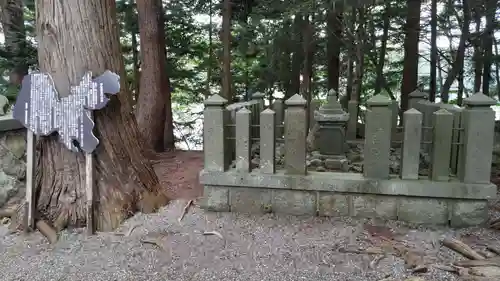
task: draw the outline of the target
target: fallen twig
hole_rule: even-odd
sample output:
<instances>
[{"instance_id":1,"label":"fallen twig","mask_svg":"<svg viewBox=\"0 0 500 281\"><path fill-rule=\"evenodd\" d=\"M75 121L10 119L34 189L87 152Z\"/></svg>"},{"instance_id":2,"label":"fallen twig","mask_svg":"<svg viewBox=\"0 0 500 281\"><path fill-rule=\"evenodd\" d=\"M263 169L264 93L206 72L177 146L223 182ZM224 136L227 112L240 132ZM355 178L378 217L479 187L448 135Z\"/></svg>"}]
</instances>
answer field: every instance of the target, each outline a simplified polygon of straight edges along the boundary
<instances>
[{"instance_id":1,"label":"fallen twig","mask_svg":"<svg viewBox=\"0 0 500 281\"><path fill-rule=\"evenodd\" d=\"M435 264L431 266L433 267L440 270L446 271L452 273L459 273L459 271L456 267L445 265L439 264Z\"/></svg>"},{"instance_id":2,"label":"fallen twig","mask_svg":"<svg viewBox=\"0 0 500 281\"><path fill-rule=\"evenodd\" d=\"M49 243L53 244L57 242L58 238L58 236L56 230L46 222L43 220L38 220L36 223L36 228L48 239Z\"/></svg>"},{"instance_id":3,"label":"fallen twig","mask_svg":"<svg viewBox=\"0 0 500 281\"><path fill-rule=\"evenodd\" d=\"M220 239L224 239L224 238L219 232L215 231L210 231L208 232L204 232L203 235L207 236L214 235L220 238Z\"/></svg>"},{"instance_id":4,"label":"fallen twig","mask_svg":"<svg viewBox=\"0 0 500 281\"><path fill-rule=\"evenodd\" d=\"M487 245L487 250L489 250L489 251L498 255L500 255L500 247L498 246L491 245Z\"/></svg>"},{"instance_id":5,"label":"fallen twig","mask_svg":"<svg viewBox=\"0 0 500 281\"><path fill-rule=\"evenodd\" d=\"M494 266L487 266L485 267L480 267L470 268L468 272L470 275L488 277L500 277L500 267Z\"/></svg>"},{"instance_id":6,"label":"fallen twig","mask_svg":"<svg viewBox=\"0 0 500 281\"><path fill-rule=\"evenodd\" d=\"M119 236L123 236L127 237L131 235L134 230L139 226L142 224L137 223L132 225L131 225L127 232L125 233L116 233L113 235Z\"/></svg>"},{"instance_id":7,"label":"fallen twig","mask_svg":"<svg viewBox=\"0 0 500 281\"><path fill-rule=\"evenodd\" d=\"M448 248L470 259L475 260L482 260L486 258L484 257L478 253L469 246L466 244L456 239L451 238L449 239L444 239L441 243Z\"/></svg>"},{"instance_id":8,"label":"fallen twig","mask_svg":"<svg viewBox=\"0 0 500 281\"><path fill-rule=\"evenodd\" d=\"M493 257L493 258L478 260L468 260L458 261L454 263L454 265L462 267L468 267L466 268L475 267L494 266L500 267L500 257Z\"/></svg>"},{"instance_id":9,"label":"fallen twig","mask_svg":"<svg viewBox=\"0 0 500 281\"><path fill-rule=\"evenodd\" d=\"M384 255L377 255L377 257L376 255L370 263L369 266L371 269L375 269L380 261L386 256Z\"/></svg>"},{"instance_id":10,"label":"fallen twig","mask_svg":"<svg viewBox=\"0 0 500 281\"><path fill-rule=\"evenodd\" d=\"M162 242L157 238L158 239L141 239L140 242L144 244L149 244L157 247L162 250L166 250L165 249Z\"/></svg>"},{"instance_id":11,"label":"fallen twig","mask_svg":"<svg viewBox=\"0 0 500 281\"><path fill-rule=\"evenodd\" d=\"M187 204L184 206L181 216L178 218L178 222L182 222L181 221L187 213L190 207L193 203L193 200L189 200Z\"/></svg>"}]
</instances>

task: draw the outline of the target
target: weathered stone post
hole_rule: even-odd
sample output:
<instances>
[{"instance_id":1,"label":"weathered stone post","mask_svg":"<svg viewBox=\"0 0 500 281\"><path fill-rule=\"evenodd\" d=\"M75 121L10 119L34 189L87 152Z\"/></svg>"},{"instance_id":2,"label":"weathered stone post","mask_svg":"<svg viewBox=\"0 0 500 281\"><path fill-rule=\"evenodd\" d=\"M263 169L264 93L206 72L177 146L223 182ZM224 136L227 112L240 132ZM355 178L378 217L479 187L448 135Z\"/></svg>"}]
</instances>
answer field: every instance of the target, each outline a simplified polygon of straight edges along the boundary
<instances>
[{"instance_id":1,"label":"weathered stone post","mask_svg":"<svg viewBox=\"0 0 500 281\"><path fill-rule=\"evenodd\" d=\"M283 100L278 98L274 101L272 108L275 113L276 131L276 135L279 139L283 137L283 131L284 111L284 107Z\"/></svg>"},{"instance_id":2,"label":"weathered stone post","mask_svg":"<svg viewBox=\"0 0 500 281\"><path fill-rule=\"evenodd\" d=\"M392 132L393 134L397 133L398 118L399 112L399 102L396 100L392 100L391 106L392 114Z\"/></svg>"},{"instance_id":3,"label":"weathered stone post","mask_svg":"<svg viewBox=\"0 0 500 281\"><path fill-rule=\"evenodd\" d=\"M339 169L344 171L348 171L348 166L347 159L345 155L346 142L345 133L345 126L349 119L349 115L343 110L341 105L337 98L337 94L333 89L329 91L327 98L327 103L314 113L314 117L319 126L317 134L316 145L318 148L320 153L326 158L325 163L325 167L332 169Z\"/></svg>"},{"instance_id":4,"label":"weathered stone post","mask_svg":"<svg viewBox=\"0 0 500 281\"><path fill-rule=\"evenodd\" d=\"M421 90L415 90L409 94L409 99L408 103L409 109L414 108L420 111L421 111L417 104L419 104L417 103L424 100L428 100L428 94L420 91Z\"/></svg>"},{"instance_id":5,"label":"weathered stone post","mask_svg":"<svg viewBox=\"0 0 500 281\"><path fill-rule=\"evenodd\" d=\"M366 101L369 108L366 112L366 133L364 151L364 161L363 168L364 176L368 178L387 179L389 175L391 137L392 125L392 109L389 107L392 102L390 98L379 94Z\"/></svg>"},{"instance_id":6,"label":"weathered stone post","mask_svg":"<svg viewBox=\"0 0 500 281\"><path fill-rule=\"evenodd\" d=\"M251 130L253 139L254 138L259 138L260 129L259 128L260 120L259 122L260 116L260 111L261 113L264 109L265 105L264 97L265 99L265 94L259 92L255 92L252 96L252 99L258 101L258 103L253 107L252 112L253 119L252 125L254 125Z\"/></svg>"},{"instance_id":7,"label":"weathered stone post","mask_svg":"<svg viewBox=\"0 0 500 281\"><path fill-rule=\"evenodd\" d=\"M305 107L307 102L300 95L296 94L284 102L287 107L285 111L285 165L286 173L291 174L306 174L306 149L307 127L306 120L307 116L307 112Z\"/></svg>"},{"instance_id":8,"label":"weathered stone post","mask_svg":"<svg viewBox=\"0 0 500 281\"><path fill-rule=\"evenodd\" d=\"M410 179L417 180L419 176L420 151L421 143L422 126L423 114L414 108L411 108L403 114L403 123L404 133L401 156L401 166L400 173L401 179Z\"/></svg>"},{"instance_id":9,"label":"weathered stone post","mask_svg":"<svg viewBox=\"0 0 500 281\"><path fill-rule=\"evenodd\" d=\"M316 122L315 119L315 112L319 109L320 103L318 100L311 100L310 105L308 110L309 112L309 125L308 130L312 130Z\"/></svg>"},{"instance_id":10,"label":"weathered stone post","mask_svg":"<svg viewBox=\"0 0 500 281\"><path fill-rule=\"evenodd\" d=\"M251 146L252 142L251 137L251 111L246 108L241 108L236 114L236 138L235 142L236 146L236 170L243 172L251 172Z\"/></svg>"},{"instance_id":11,"label":"weathered stone post","mask_svg":"<svg viewBox=\"0 0 500 281\"><path fill-rule=\"evenodd\" d=\"M460 180L466 183L490 183L492 155L494 140L495 113L490 107L496 104L495 100L481 93L477 93L464 100L465 107L462 113L462 125L464 129L463 138L463 149L460 150L459 173Z\"/></svg>"},{"instance_id":12,"label":"weathered stone post","mask_svg":"<svg viewBox=\"0 0 500 281\"><path fill-rule=\"evenodd\" d=\"M450 168L451 148L453 128L453 114L445 109L441 109L433 113L433 132L431 164L431 168L430 179L436 181L449 181Z\"/></svg>"},{"instance_id":13,"label":"weathered stone post","mask_svg":"<svg viewBox=\"0 0 500 281\"><path fill-rule=\"evenodd\" d=\"M272 174L275 173L275 149L276 133L275 120L275 112L268 108L260 113L260 172Z\"/></svg>"},{"instance_id":14,"label":"weathered stone post","mask_svg":"<svg viewBox=\"0 0 500 281\"><path fill-rule=\"evenodd\" d=\"M225 108L227 100L216 94L205 100L204 119L203 134L204 132L204 169L208 171L226 171L229 165L230 153L225 149L227 148L226 127L227 121L229 117Z\"/></svg>"},{"instance_id":15,"label":"weathered stone post","mask_svg":"<svg viewBox=\"0 0 500 281\"><path fill-rule=\"evenodd\" d=\"M458 158L459 152L462 147L458 144L461 142L460 137L462 133L459 129L461 126L461 119L463 108L457 106L453 104L441 104L441 108L443 108L447 110L453 114L453 124L452 143L451 154L450 165L451 173L456 175L458 168Z\"/></svg>"},{"instance_id":16,"label":"weathered stone post","mask_svg":"<svg viewBox=\"0 0 500 281\"><path fill-rule=\"evenodd\" d=\"M350 140L355 140L357 135L358 112L358 102L354 100L350 100L348 103L347 109L348 109L349 118L347 126L347 139Z\"/></svg>"}]
</instances>

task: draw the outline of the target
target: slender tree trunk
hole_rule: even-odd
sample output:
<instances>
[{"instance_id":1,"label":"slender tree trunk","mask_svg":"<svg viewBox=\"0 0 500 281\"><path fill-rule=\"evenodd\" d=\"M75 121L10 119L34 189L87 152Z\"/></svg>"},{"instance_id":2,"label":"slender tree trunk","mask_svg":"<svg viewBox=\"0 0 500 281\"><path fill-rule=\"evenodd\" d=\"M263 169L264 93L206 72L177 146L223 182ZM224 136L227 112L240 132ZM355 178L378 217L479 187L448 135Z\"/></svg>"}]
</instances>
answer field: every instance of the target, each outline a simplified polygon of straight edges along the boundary
<instances>
[{"instance_id":1,"label":"slender tree trunk","mask_svg":"<svg viewBox=\"0 0 500 281\"><path fill-rule=\"evenodd\" d=\"M213 7L212 0L210 0L209 3L209 27L208 34L209 38L208 53L208 59L207 76L205 98L208 98L211 94L211 82L212 78L213 56L213 21L212 16L213 18L213 13L212 11Z\"/></svg>"},{"instance_id":2,"label":"slender tree trunk","mask_svg":"<svg viewBox=\"0 0 500 281\"><path fill-rule=\"evenodd\" d=\"M127 16L131 18L126 21L130 21L129 28L128 28L131 34L131 41L133 64L133 71L134 75L133 82L134 99L133 103L137 105L137 103L140 87L140 71L139 56L137 36L138 31L137 28L138 20L136 12L136 4L132 1L128 2L127 12L128 12Z\"/></svg>"},{"instance_id":3,"label":"slender tree trunk","mask_svg":"<svg viewBox=\"0 0 500 281\"><path fill-rule=\"evenodd\" d=\"M417 89L418 77L418 67L419 49L418 49L420 25L420 18L421 0L407 0L407 17L405 29L404 56L403 76L401 90L401 112L405 112L408 108L408 94Z\"/></svg>"},{"instance_id":4,"label":"slender tree trunk","mask_svg":"<svg viewBox=\"0 0 500 281\"><path fill-rule=\"evenodd\" d=\"M495 76L496 80L497 94L499 101L500 99L500 64L498 60L496 60L495 63L495 70L496 74ZM498 42L494 42L495 56L498 58L500 54L497 46Z\"/></svg>"},{"instance_id":5,"label":"slender tree trunk","mask_svg":"<svg viewBox=\"0 0 500 281\"><path fill-rule=\"evenodd\" d=\"M482 89L483 93L488 96L490 95L489 90L491 74L492 56L492 47L494 40L495 20L495 16L497 4L497 0L486 0L486 27L484 32L483 51L483 85Z\"/></svg>"},{"instance_id":6,"label":"slender tree trunk","mask_svg":"<svg viewBox=\"0 0 500 281\"><path fill-rule=\"evenodd\" d=\"M222 35L223 53L222 66L223 64L222 75L222 94L224 98L231 102L233 100L232 95L232 86L231 63L231 7L232 5L231 0L223 0L222 19Z\"/></svg>"},{"instance_id":7,"label":"slender tree trunk","mask_svg":"<svg viewBox=\"0 0 500 281\"><path fill-rule=\"evenodd\" d=\"M142 138L146 147L154 150L160 152L164 150L164 128L166 119L165 112L166 98L168 90L165 83L168 78L166 74L166 65L165 46L161 39L164 33L164 27L162 23L162 14L163 10L159 0L142 0L137 2L140 38L140 50L142 59L141 70L140 95L138 99L139 109L136 114L137 121Z\"/></svg>"},{"instance_id":8,"label":"slender tree trunk","mask_svg":"<svg viewBox=\"0 0 500 281\"><path fill-rule=\"evenodd\" d=\"M26 63L26 38L23 7L24 7L22 0L0 0L0 19L2 26L2 31L4 36L5 48L6 53L2 55L7 59L8 65L12 70L21 80L24 75L28 73L28 66Z\"/></svg>"},{"instance_id":9,"label":"slender tree trunk","mask_svg":"<svg viewBox=\"0 0 500 281\"><path fill-rule=\"evenodd\" d=\"M437 42L437 0L431 0L431 40L431 44L430 67L430 79L429 100L435 103L435 99L437 90L437 61L438 57Z\"/></svg>"},{"instance_id":10,"label":"slender tree trunk","mask_svg":"<svg viewBox=\"0 0 500 281\"><path fill-rule=\"evenodd\" d=\"M293 44L294 48L293 49L292 60L290 85L291 89L292 95L296 94L300 94L300 87L301 83L300 80L300 76L304 58L303 46L302 45L303 38L302 34L302 30L304 23L303 15L297 14L295 17L293 25L293 35L294 33Z\"/></svg>"},{"instance_id":11,"label":"slender tree trunk","mask_svg":"<svg viewBox=\"0 0 500 281\"><path fill-rule=\"evenodd\" d=\"M327 45L327 77L328 89L333 89L338 92L339 88L340 62L340 51L342 43L341 39L342 33L342 27L343 9L342 5L335 3L335 7L328 10L327 17L327 32L328 36Z\"/></svg>"},{"instance_id":12,"label":"slender tree trunk","mask_svg":"<svg viewBox=\"0 0 500 281\"><path fill-rule=\"evenodd\" d=\"M474 68L474 93L481 91L482 71L483 66L482 59L483 61L481 50L481 41L479 36L480 32L481 20L481 12L480 14L481 5L476 3L476 7L474 11L475 31L476 39L475 37L473 42L474 50L473 56Z\"/></svg>"},{"instance_id":13,"label":"slender tree trunk","mask_svg":"<svg viewBox=\"0 0 500 281\"><path fill-rule=\"evenodd\" d=\"M383 72L385 60L386 48L387 50L388 33L390 21L390 3L386 3L383 19L383 32L381 40L381 46L380 51L379 60L376 67L376 75L375 92L375 96L381 92L383 81L383 77L384 73Z\"/></svg>"},{"instance_id":14,"label":"slender tree trunk","mask_svg":"<svg viewBox=\"0 0 500 281\"><path fill-rule=\"evenodd\" d=\"M464 16L461 31L461 35L454 62L452 68L448 74L440 94L442 102L447 103L449 99L449 94L450 88L457 76L463 68L464 64L465 51L466 47L466 42L469 36L470 11L468 0L462 0L463 4L463 12Z\"/></svg>"},{"instance_id":15,"label":"slender tree trunk","mask_svg":"<svg viewBox=\"0 0 500 281\"><path fill-rule=\"evenodd\" d=\"M356 38L357 42L356 47L356 65L353 84L354 84L353 89L351 96L351 100L357 101L359 102L361 97L362 89L362 84L364 73L364 55L365 33L365 8L358 8L358 25L356 34L357 34Z\"/></svg>"},{"instance_id":16,"label":"slender tree trunk","mask_svg":"<svg viewBox=\"0 0 500 281\"><path fill-rule=\"evenodd\" d=\"M68 0L64 1L48 0L37 0L37 16L38 51L41 70L51 74L58 92L63 96L67 95L69 86L77 84L88 69L95 75L99 75L108 69L117 73L122 77L126 76L117 27L115 2L111 0ZM117 227L126 218L137 211L148 213L167 203L168 199L160 187L157 176L148 161L143 157L136 120L131 113L131 96L126 85L126 79L121 79L121 92L109 102L105 108L94 113L95 123L94 133L99 137L100 144L94 153L95 161L95 187L98 198L96 214L97 230L109 231ZM70 151L57 141L55 136L41 138L37 144L38 154L35 170L36 178L37 210L58 229L68 226L80 226L85 224L86 197L85 192L85 162L83 153L75 153Z\"/></svg>"},{"instance_id":17,"label":"slender tree trunk","mask_svg":"<svg viewBox=\"0 0 500 281\"><path fill-rule=\"evenodd\" d=\"M459 72L457 80L458 84L457 99L457 105L462 106L463 101L464 89L464 72L462 68Z\"/></svg>"},{"instance_id":18,"label":"slender tree trunk","mask_svg":"<svg viewBox=\"0 0 500 281\"><path fill-rule=\"evenodd\" d=\"M163 68L162 91L165 97L165 118L163 134L163 148L166 150L171 151L175 149L174 125L173 121L172 102L172 89L170 81L166 67L167 58L167 54L165 34L165 17L166 11L163 5L162 0L156 0L159 7L161 7L161 11L162 11L159 15L158 26L159 34L158 32L159 42L164 55L165 61Z\"/></svg>"}]
</instances>

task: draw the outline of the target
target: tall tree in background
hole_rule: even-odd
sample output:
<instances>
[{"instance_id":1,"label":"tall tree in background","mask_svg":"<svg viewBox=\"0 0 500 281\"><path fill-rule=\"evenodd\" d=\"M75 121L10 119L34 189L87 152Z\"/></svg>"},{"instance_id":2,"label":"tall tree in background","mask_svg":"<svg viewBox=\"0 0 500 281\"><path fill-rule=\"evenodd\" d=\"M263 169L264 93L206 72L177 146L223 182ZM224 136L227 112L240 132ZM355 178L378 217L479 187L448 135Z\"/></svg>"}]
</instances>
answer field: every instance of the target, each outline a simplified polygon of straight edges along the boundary
<instances>
[{"instance_id":1,"label":"tall tree in background","mask_svg":"<svg viewBox=\"0 0 500 281\"><path fill-rule=\"evenodd\" d=\"M437 0L431 0L431 23L430 21L431 29L431 45L430 68L430 75L429 96L429 100L433 102L435 101L437 88L437 62L438 58L437 41Z\"/></svg>"},{"instance_id":2,"label":"tall tree in background","mask_svg":"<svg viewBox=\"0 0 500 281\"><path fill-rule=\"evenodd\" d=\"M5 40L5 48L2 55L3 57L7 58L11 65L10 66L11 70L19 82L24 75L28 73L28 65L26 61L26 55L27 47L23 8L23 0L0 0L0 20L2 25L2 29Z\"/></svg>"},{"instance_id":3,"label":"tall tree in background","mask_svg":"<svg viewBox=\"0 0 500 281\"><path fill-rule=\"evenodd\" d=\"M493 52L492 50L494 41L495 17L497 6L497 0L486 0L485 10L486 22L486 27L484 32L483 45L483 85L482 90L483 94L490 96L490 82L491 76L492 56Z\"/></svg>"},{"instance_id":4,"label":"tall tree in background","mask_svg":"<svg viewBox=\"0 0 500 281\"><path fill-rule=\"evenodd\" d=\"M417 89L418 79L418 66L419 50L418 46L419 42L420 18L421 0L407 0L407 17L405 26L404 55L404 60L403 75L401 89L401 111L404 112L408 107L408 94Z\"/></svg>"},{"instance_id":5,"label":"tall tree in background","mask_svg":"<svg viewBox=\"0 0 500 281\"><path fill-rule=\"evenodd\" d=\"M232 90L231 60L231 15L232 5L231 0L223 0L222 17L222 22L221 39L223 47L222 61L222 96L229 101L233 100L232 95L233 95Z\"/></svg>"},{"instance_id":6,"label":"tall tree in background","mask_svg":"<svg viewBox=\"0 0 500 281\"><path fill-rule=\"evenodd\" d=\"M114 0L37 0L37 27L39 54L39 62L41 70L52 75L56 88L62 96L67 95L69 87L78 83L85 72L89 70L97 76L108 69L125 78L125 70L121 49ZM125 79L121 79L121 91L117 96L113 96L105 108L95 112L95 134L99 137L100 143L95 152L95 179L96 191L99 197L96 213L97 230L108 231L114 229L126 218L137 211L148 213L167 203L168 199L161 189L157 177L148 161L144 158L136 121L132 114L131 97ZM57 229L85 223L85 168L84 153L73 153L59 143L56 136L40 138L38 145L39 152L35 169L37 175L35 183L37 197L37 209L42 215L52 222Z\"/></svg>"},{"instance_id":7,"label":"tall tree in background","mask_svg":"<svg viewBox=\"0 0 500 281\"><path fill-rule=\"evenodd\" d=\"M163 8L160 0L142 0L137 2L137 6L139 23L141 63L141 69L140 94L138 98L138 108L136 115L139 130L146 146L158 152L164 150L164 130L166 118L166 109L167 98L170 95L167 83L165 45L164 34Z\"/></svg>"},{"instance_id":8,"label":"tall tree in background","mask_svg":"<svg viewBox=\"0 0 500 281\"><path fill-rule=\"evenodd\" d=\"M329 89L333 89L338 92L339 88L340 66L340 54L342 39L343 8L341 4L337 3L330 3L327 14L327 81Z\"/></svg>"}]
</instances>

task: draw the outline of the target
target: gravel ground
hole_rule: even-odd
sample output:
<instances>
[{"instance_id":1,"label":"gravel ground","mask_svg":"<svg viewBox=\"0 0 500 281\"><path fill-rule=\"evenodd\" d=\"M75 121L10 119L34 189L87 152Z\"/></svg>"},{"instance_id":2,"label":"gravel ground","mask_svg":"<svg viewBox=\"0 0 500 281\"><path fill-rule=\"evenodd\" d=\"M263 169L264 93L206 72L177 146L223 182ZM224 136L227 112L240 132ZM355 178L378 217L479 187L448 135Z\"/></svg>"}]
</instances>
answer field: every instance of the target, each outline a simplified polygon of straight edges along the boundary
<instances>
[{"instance_id":1,"label":"gravel ground","mask_svg":"<svg viewBox=\"0 0 500 281\"><path fill-rule=\"evenodd\" d=\"M366 254L345 253L342 249L361 248L382 245L388 238L421 252L428 263L448 263L461 257L439 246L439 239L446 236L455 237L480 249L480 243L500 243L500 233L483 229L454 230L445 228L416 228L397 222L384 223L365 220L298 217L271 215L248 215L228 213L207 213L193 206L182 221L178 220L186 201L175 201L158 213L147 215L139 214L130 219L115 233L101 233L88 238L81 228L62 232L58 243L50 246L39 232L28 235L8 234L7 226L0 226L0 281L11 281L87 280L96 281L106 280L133 281L197 280L201 281L220 280L284 280L288 281L301 280L405 280L410 274L405 268L403 259L387 254L376 266L370 265L375 256ZM460 280L452 274L432 268L429 272L419 276L425 280ZM215 235L202 235L207 231L216 231L222 235L223 239ZM128 232L132 226L137 226L129 236L116 234ZM145 240L158 241L158 245L141 242Z\"/></svg>"}]
</instances>

